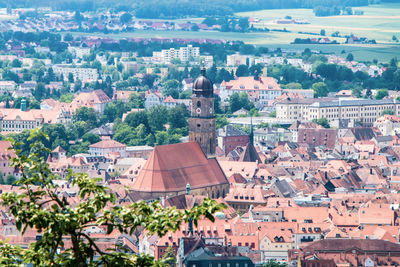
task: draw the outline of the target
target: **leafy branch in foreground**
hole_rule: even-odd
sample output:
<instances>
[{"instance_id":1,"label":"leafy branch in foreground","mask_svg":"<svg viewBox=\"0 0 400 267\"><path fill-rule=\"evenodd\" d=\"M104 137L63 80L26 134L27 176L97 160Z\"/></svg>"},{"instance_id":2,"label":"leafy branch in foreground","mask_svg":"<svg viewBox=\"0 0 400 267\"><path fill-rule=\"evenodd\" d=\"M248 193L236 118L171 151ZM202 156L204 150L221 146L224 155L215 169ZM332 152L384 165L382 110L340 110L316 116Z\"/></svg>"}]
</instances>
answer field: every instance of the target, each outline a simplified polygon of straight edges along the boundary
<instances>
[{"instance_id":1,"label":"leafy branch in foreground","mask_svg":"<svg viewBox=\"0 0 400 267\"><path fill-rule=\"evenodd\" d=\"M163 208L158 202L151 203L139 202L124 206L116 205L116 197L104 186L99 184L99 179L90 179L87 174L69 172L67 179L71 181L73 186L77 186L79 200L78 204L71 204L58 187L53 181L59 178L52 172L45 160L45 155L50 152L40 140L49 139L44 133L38 130L33 130L29 138L32 142L30 155L23 155L20 148L22 144L10 140L17 157L12 159L12 166L21 171L22 177L17 183L25 193L7 192L1 195L2 205L6 207L15 218L17 229L23 233L29 228L37 230L41 235L41 239L30 244L29 248L25 250L3 243L0 247L0 263L4 263L9 266L18 266L23 263L31 263L36 266L164 266L164 262L157 262L151 256L130 254L124 248L119 245L112 249L104 250L97 245L96 240L87 233L87 229L94 226L105 229L108 236L114 231L130 235L139 227L144 229L151 234L164 235L169 231L177 231L181 224L192 219L195 224L204 217L214 221L213 214L225 208L225 204L219 204L213 200L207 199L200 205L188 210L179 210L174 207Z\"/></svg>"}]
</instances>

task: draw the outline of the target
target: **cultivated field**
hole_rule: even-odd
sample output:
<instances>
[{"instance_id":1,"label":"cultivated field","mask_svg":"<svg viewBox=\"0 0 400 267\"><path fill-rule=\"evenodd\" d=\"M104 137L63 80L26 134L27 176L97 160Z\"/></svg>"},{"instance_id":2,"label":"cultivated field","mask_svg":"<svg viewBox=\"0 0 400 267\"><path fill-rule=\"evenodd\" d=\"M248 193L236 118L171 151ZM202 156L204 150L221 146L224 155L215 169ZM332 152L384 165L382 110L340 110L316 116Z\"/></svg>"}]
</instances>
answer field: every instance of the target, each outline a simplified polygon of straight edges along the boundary
<instances>
[{"instance_id":1,"label":"cultivated field","mask_svg":"<svg viewBox=\"0 0 400 267\"><path fill-rule=\"evenodd\" d=\"M400 44L392 41L392 36L395 35L400 39L400 3L396 4L385 4L366 7L354 8L354 10L360 10L364 11L364 16L345 16L323 17L315 17L312 10L301 9L266 10L251 12L236 13L239 16L245 16L262 19L262 21L256 26L261 27L266 27L270 29L281 29L285 28L291 32L277 32L273 31L266 33L250 33L201 31L197 32L183 31L164 31L138 30L131 33L109 34L103 36L115 38L121 38L144 37L149 38L154 37L177 38L202 38L232 40L239 40L251 44L266 46L272 48L282 48L296 50L303 50L308 47L308 48L326 53L334 53L339 54L343 51L353 53L356 60L363 61L371 61L374 59L381 61L387 61L396 56L400 59ZM344 44L336 45L297 45L289 44L296 38L321 37L316 35L299 34L298 31L319 33L321 29L325 29L326 35L330 38L342 43L346 40L343 38L334 38L330 37L332 32L338 31L343 35L353 34L360 37L365 37L376 40L379 43L375 45L348 45ZM281 25L273 24L272 21L279 18L283 18L286 16L291 16L295 19L307 19L311 24L301 25ZM175 20L174 22L180 23L188 21L195 22L201 22L202 19L197 18L195 19L185 19ZM75 35L90 35L86 33L72 33ZM102 34L94 33L92 35L101 36Z\"/></svg>"},{"instance_id":2,"label":"cultivated field","mask_svg":"<svg viewBox=\"0 0 400 267\"><path fill-rule=\"evenodd\" d=\"M271 10L265 10L250 12L237 13L238 16L245 16L263 19L256 27L267 27L271 29L281 29L285 28L294 33L301 31L319 33L321 29L325 29L328 36L332 33L338 31L343 35L347 35L352 33L357 36L366 37L370 39L375 39L380 43L393 43L392 36L397 35L400 39L400 3L393 3L389 4L372 5L367 7L360 7L352 9L364 11L364 15L358 16L341 16L319 17L315 17L312 10L308 9L293 9ZM286 25L279 25L272 22L273 20L286 17L284 16L290 16L295 19L307 19L311 24L301 25L292 24Z\"/></svg>"}]
</instances>

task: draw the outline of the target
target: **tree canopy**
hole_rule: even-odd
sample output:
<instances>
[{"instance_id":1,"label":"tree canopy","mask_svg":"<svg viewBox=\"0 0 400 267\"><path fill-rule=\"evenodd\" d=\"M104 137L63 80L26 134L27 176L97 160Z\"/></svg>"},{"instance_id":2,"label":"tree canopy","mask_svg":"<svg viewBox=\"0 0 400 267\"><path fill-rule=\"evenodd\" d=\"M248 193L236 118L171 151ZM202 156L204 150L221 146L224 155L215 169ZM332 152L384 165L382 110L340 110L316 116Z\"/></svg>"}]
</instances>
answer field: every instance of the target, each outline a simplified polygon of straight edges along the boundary
<instances>
[{"instance_id":1,"label":"tree canopy","mask_svg":"<svg viewBox=\"0 0 400 267\"><path fill-rule=\"evenodd\" d=\"M137 255L128 253L118 244L115 249L104 250L96 245L96 239L85 233L86 228L94 226L105 228L108 235L117 230L120 234L131 234L140 226L152 234L156 233L160 237L171 231L179 229L180 225L190 219L197 225L198 220L204 217L214 221L213 214L226 206L206 198L202 204L189 210L178 210L174 207L164 208L157 202L152 203L138 202L122 206L116 204L116 196L105 187L99 184L99 179L90 179L87 174L69 172L67 179L71 181L73 186L79 187L78 196L80 201L73 205L65 196L58 194L59 187L52 181L58 178L49 168L44 156L51 151L44 146L41 139L49 139L47 135L37 130L32 130L29 138L32 142L30 156L21 155L20 142L12 141L12 148L16 151L17 157L10 160L13 167L19 169L22 175L17 183L21 188L22 193L12 192L4 192L1 196L1 203L15 218L17 228L23 235L29 227L41 233L41 238L30 244L29 248L23 250L18 246L12 246L2 242L0 246L0 264L10 266L23 266L29 263L35 266L146 266L155 266L156 262L150 255Z\"/></svg>"}]
</instances>

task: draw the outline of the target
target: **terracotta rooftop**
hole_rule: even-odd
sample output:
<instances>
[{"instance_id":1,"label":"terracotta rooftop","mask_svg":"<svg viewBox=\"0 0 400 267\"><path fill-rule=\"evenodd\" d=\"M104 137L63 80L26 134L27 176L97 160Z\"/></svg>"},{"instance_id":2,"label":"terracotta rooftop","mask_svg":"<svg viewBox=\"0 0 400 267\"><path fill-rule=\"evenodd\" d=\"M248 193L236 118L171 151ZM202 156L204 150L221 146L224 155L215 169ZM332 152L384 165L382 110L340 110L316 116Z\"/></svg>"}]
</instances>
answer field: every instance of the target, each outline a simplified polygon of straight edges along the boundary
<instances>
[{"instance_id":1,"label":"terracotta rooftop","mask_svg":"<svg viewBox=\"0 0 400 267\"><path fill-rule=\"evenodd\" d=\"M126 147L126 145L120 143L114 140L108 139L104 140L102 140L99 142L91 145L88 147L99 148L109 148L122 147Z\"/></svg>"},{"instance_id":2,"label":"terracotta rooftop","mask_svg":"<svg viewBox=\"0 0 400 267\"><path fill-rule=\"evenodd\" d=\"M227 184L228 181L218 163L215 159L207 159L197 142L189 142L185 143L173 144L168 145L156 146L134 182L132 189L137 191L146 192L174 192L186 190L186 185L189 183L192 189L221 184Z\"/></svg>"}]
</instances>

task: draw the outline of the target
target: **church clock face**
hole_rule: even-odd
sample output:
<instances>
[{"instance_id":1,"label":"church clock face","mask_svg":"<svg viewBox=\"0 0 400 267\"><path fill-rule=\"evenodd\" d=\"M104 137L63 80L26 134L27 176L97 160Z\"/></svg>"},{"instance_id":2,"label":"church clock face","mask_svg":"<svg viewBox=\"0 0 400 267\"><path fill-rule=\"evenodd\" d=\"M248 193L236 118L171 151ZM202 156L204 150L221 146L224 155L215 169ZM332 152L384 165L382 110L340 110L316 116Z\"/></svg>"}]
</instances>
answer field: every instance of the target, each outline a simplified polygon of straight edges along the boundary
<instances>
[{"instance_id":1,"label":"church clock face","mask_svg":"<svg viewBox=\"0 0 400 267\"><path fill-rule=\"evenodd\" d=\"M201 113L201 109L199 108L197 108L196 111L199 115Z\"/></svg>"}]
</instances>

